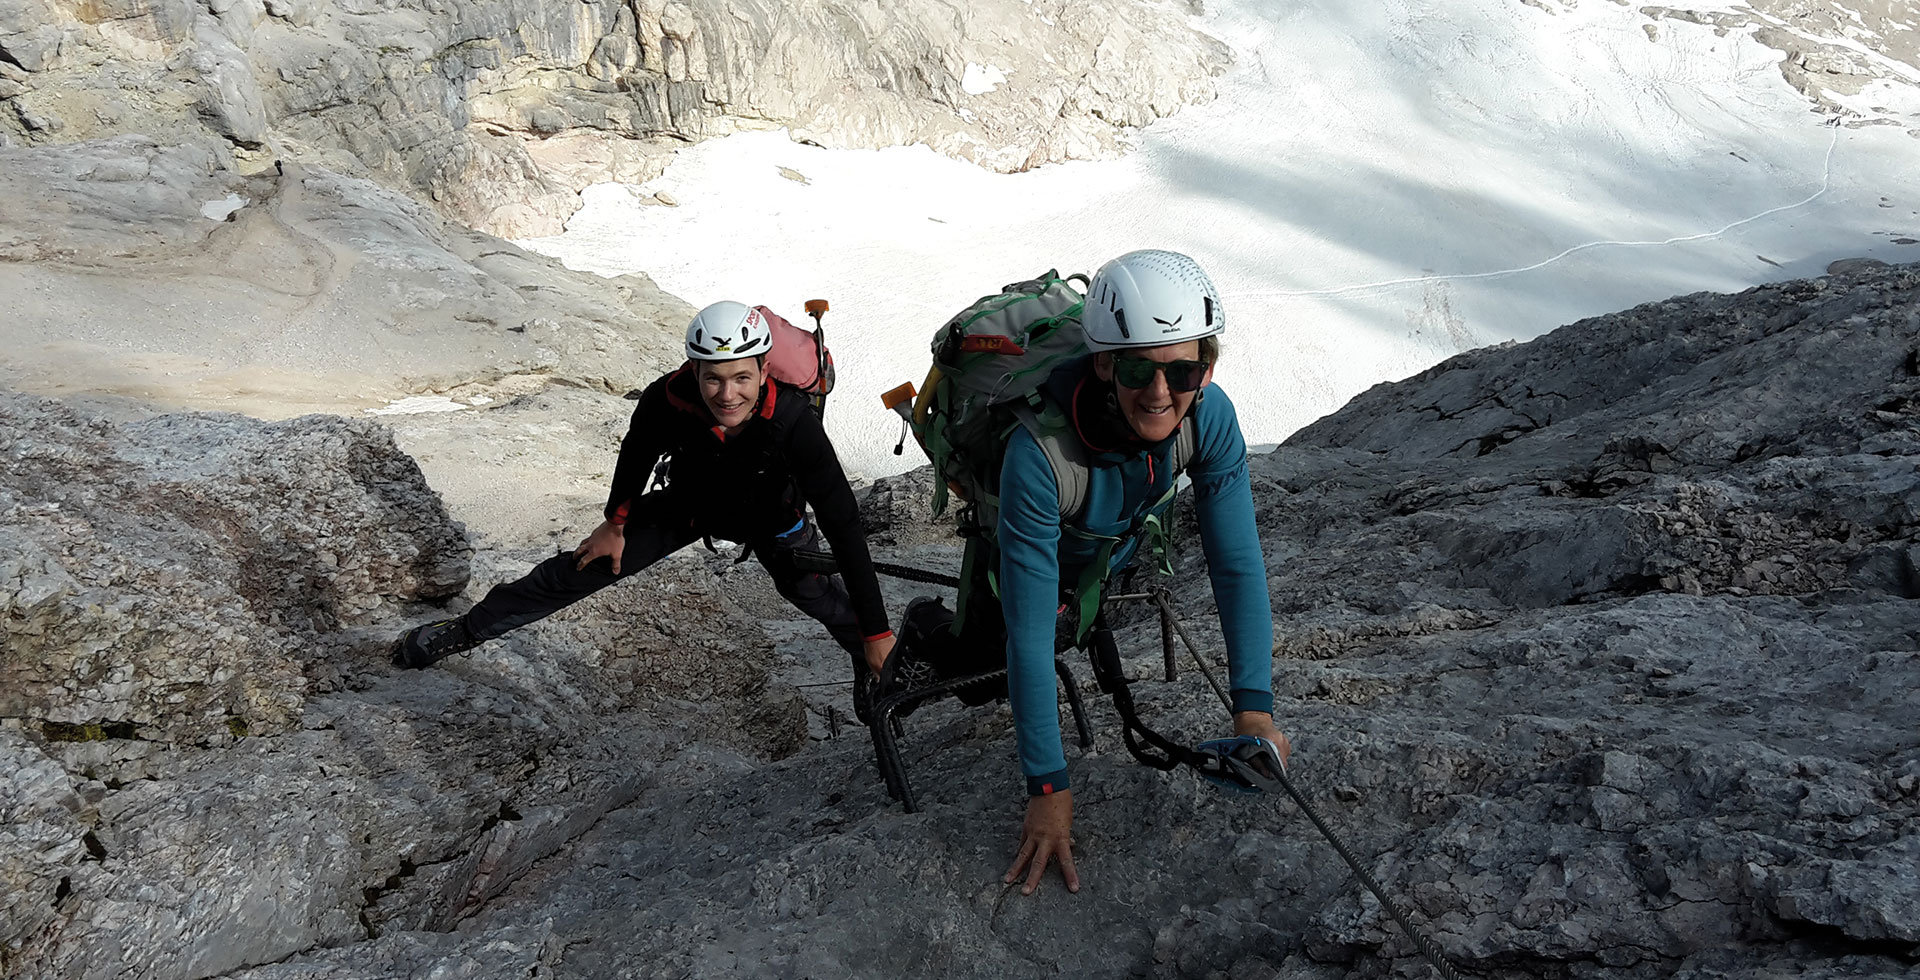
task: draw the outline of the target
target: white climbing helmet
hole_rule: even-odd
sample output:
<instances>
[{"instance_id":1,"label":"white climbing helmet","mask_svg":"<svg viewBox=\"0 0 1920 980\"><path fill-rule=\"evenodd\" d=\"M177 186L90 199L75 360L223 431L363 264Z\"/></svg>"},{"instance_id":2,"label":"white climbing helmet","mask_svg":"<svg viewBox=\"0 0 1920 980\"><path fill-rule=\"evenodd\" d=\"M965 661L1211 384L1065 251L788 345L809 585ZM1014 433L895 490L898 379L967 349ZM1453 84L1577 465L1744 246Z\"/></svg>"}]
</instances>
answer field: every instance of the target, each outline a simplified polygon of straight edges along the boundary
<instances>
[{"instance_id":1,"label":"white climbing helmet","mask_svg":"<svg viewBox=\"0 0 1920 980\"><path fill-rule=\"evenodd\" d=\"M771 353L772 337L770 326L764 316L756 309L735 301L719 301L700 310L688 325L685 338L686 355L692 360L707 361L727 361Z\"/></svg>"},{"instance_id":2,"label":"white climbing helmet","mask_svg":"<svg viewBox=\"0 0 1920 980\"><path fill-rule=\"evenodd\" d=\"M1158 346L1220 334L1224 331L1224 313L1213 283L1195 260L1178 252L1150 249L1129 252L1101 266L1090 280L1082 321L1089 347L1097 351Z\"/></svg>"}]
</instances>

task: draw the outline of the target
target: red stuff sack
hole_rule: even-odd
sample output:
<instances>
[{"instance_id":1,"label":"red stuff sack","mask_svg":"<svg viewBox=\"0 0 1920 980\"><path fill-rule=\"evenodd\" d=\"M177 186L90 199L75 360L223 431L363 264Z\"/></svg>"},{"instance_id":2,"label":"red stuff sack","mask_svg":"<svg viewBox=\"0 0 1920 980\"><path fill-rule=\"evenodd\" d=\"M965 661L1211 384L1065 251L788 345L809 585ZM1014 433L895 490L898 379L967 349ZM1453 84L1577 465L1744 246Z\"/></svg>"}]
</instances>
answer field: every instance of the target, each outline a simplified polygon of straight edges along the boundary
<instances>
[{"instance_id":1,"label":"red stuff sack","mask_svg":"<svg viewBox=\"0 0 1920 980\"><path fill-rule=\"evenodd\" d=\"M754 307L764 317L770 328L772 345L767 362L768 371L777 380L797 388L806 393L817 410L823 409L825 396L834 388L835 374L831 353L824 345L821 333L796 326L763 305Z\"/></svg>"}]
</instances>

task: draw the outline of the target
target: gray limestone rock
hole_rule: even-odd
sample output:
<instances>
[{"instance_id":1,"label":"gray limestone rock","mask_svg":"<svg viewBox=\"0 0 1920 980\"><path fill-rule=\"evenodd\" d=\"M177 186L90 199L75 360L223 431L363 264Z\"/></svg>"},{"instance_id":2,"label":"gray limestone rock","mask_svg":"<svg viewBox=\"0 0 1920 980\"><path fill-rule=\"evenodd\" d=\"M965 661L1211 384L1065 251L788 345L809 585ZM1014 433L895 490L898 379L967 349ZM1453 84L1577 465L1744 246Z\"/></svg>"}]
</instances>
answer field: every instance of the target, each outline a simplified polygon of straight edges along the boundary
<instances>
[{"instance_id":1,"label":"gray limestone rock","mask_svg":"<svg viewBox=\"0 0 1920 980\"><path fill-rule=\"evenodd\" d=\"M262 148L269 140L269 121L253 72L244 52L225 36L213 18L201 18L196 30L192 64L205 89L201 110L213 132L238 145L255 149Z\"/></svg>"},{"instance_id":2,"label":"gray limestone rock","mask_svg":"<svg viewBox=\"0 0 1920 980\"><path fill-rule=\"evenodd\" d=\"M354 173L427 194L444 213L472 227L520 238L558 233L586 183L632 176L587 165L637 141L661 155L682 142L747 129L791 127L797 136L829 145L871 147L918 142L1001 171L1118 152L1120 132L1212 97L1212 79L1228 62L1226 46L1190 27L1181 9L1144 0L1006 1L960 5L857 2L770 4L757 0L517 4L498 0L334 6L294 0L217 0L203 10L181 0L7 0L0 8L0 65L22 69L4 97L14 103L0 130L27 142L76 141L129 133L174 133L189 143L210 135L230 143L233 167L252 172L285 157ZM544 149L555 138L603 145L588 153ZM996 87L967 86L969 68L1007 79ZM549 170L543 161L558 155L573 165Z\"/></svg>"},{"instance_id":3,"label":"gray limestone rock","mask_svg":"<svg viewBox=\"0 0 1920 980\"><path fill-rule=\"evenodd\" d=\"M629 405L617 395L666 366L686 307L637 279L601 283L473 233L362 178L292 163L249 178L224 165L230 141L170 145L125 137L0 152L0 288L50 299L13 315L9 376L86 393L87 405L0 397L0 888L0 963L9 977L672 975L1313 977L1415 975L1425 967L1290 803L1223 797L1189 773L1148 771L1121 752L1111 707L1089 691L1095 747L1070 749L1084 890L1029 900L1001 885L1021 811L1007 710L936 704L909 718L904 747L924 809L904 816L886 801L862 730L846 722L846 655L783 605L755 568L693 553L428 672L394 672L383 651L401 627L458 610L590 528ZM1920 267L1855 264L1818 279L1667 300L1569 326L1530 343L1477 350L1364 395L1251 464L1276 622L1275 687L1300 786L1449 954L1488 977L1869 977L1909 973L1920 926L1914 886L1920 771L1912 694L1920 674ZM275 387L275 404L360 390L440 394L460 412L396 417L394 437L368 421L148 415L102 395L211 404L238 376ZM1116 616L1143 717L1186 741L1225 734L1226 718L1190 665L1168 684L1151 616ZM862 499L882 559L944 570L956 559L923 470L868 487ZM642 67L718 86L698 5L634 5ZM1217 663L1221 641L1189 512L1172 589L1186 623ZM268 34L295 15L225 4L221 29ZM547 23L542 42L591 58L599 42ZM472 514L497 531L476 550L452 520ZM539 481L542 496L508 499L500 487ZM890 609L927 589L887 585ZM164 16L130 4L129 25Z\"/></svg>"},{"instance_id":4,"label":"gray limestone rock","mask_svg":"<svg viewBox=\"0 0 1920 980\"><path fill-rule=\"evenodd\" d=\"M1251 465L1276 617L1275 692L1299 787L1436 942L1473 974L1500 978L1894 977L1910 974L1918 921L1911 873L1920 821L1920 752L1911 694L1920 681L1920 621L1900 558L1920 543L1917 349L1920 267L1902 266L1720 295L1687 296L1572 325L1531 343L1477 351L1364 395ZM1091 695L1094 749L1069 746L1082 891L1029 898L1002 884L1021 814L1007 710L931 705L909 719L903 745L923 810L907 816L888 803L860 730L818 728L810 745L772 762L694 743L622 807L500 891L453 934L393 933L376 942L307 953L258 976L347 976L471 970L484 949L562 976L601 977L632 969L668 976L999 976L1038 973L1212 978L1428 975L1414 950L1290 802L1223 796L1189 773L1149 771L1123 753L1111 707ZM1166 683L1152 617L1128 616L1119 633L1142 716L1163 733L1191 741L1224 733L1227 719L1190 664ZM1184 620L1217 665L1221 643L1198 549L1186 546L1171 584ZM780 626L777 657L794 676L845 669L838 649ZM924 565L952 558L924 541L910 554ZM730 570L727 588L776 609ZM613 628L583 612L580 639Z\"/></svg>"},{"instance_id":5,"label":"gray limestone rock","mask_svg":"<svg viewBox=\"0 0 1920 980\"><path fill-rule=\"evenodd\" d=\"M546 977L564 950L556 940L550 923L529 927L508 927L471 934L416 931L396 932L341 952L296 956L282 962L229 974L235 980L362 980L398 976L429 976L437 980L499 980L506 977Z\"/></svg>"},{"instance_id":6,"label":"gray limestone rock","mask_svg":"<svg viewBox=\"0 0 1920 980\"><path fill-rule=\"evenodd\" d=\"M229 731L284 732L297 725L301 686L288 635L365 623L386 605L448 597L466 584L466 543L435 497L421 492L418 469L375 424L320 416L271 426L234 416L172 416L110 428L53 404L15 396L0 405L9 475L0 492L0 530L12 544L3 563L7 648L0 714L42 725L49 737L91 743L94 729L124 729L124 738L187 743L227 738Z\"/></svg>"},{"instance_id":7,"label":"gray limestone rock","mask_svg":"<svg viewBox=\"0 0 1920 980\"><path fill-rule=\"evenodd\" d=\"M920 467L904 473L878 479L856 491L866 533L870 541L887 545L902 546L932 542L951 543L956 522L955 513L961 505L957 500L949 504L949 513L939 517L934 517L931 505L935 480L930 467Z\"/></svg>"},{"instance_id":8,"label":"gray limestone rock","mask_svg":"<svg viewBox=\"0 0 1920 980\"><path fill-rule=\"evenodd\" d=\"M0 255L0 296L9 299L8 345L0 354L0 384L45 395L81 395L164 408L226 408L279 417L310 410L358 413L401 397L459 390L468 404L493 403L555 383L619 394L681 360L676 337L691 309L638 275L603 280L462 227L423 205L364 179L291 164L249 178L220 167L218 146L164 144L145 137L126 136L56 148L40 146L0 150Z\"/></svg>"},{"instance_id":9,"label":"gray limestone rock","mask_svg":"<svg viewBox=\"0 0 1920 980\"><path fill-rule=\"evenodd\" d=\"M794 750L805 736L796 700L767 686L766 640L697 561L661 564L646 589L618 588L429 672L395 672L384 653L399 629L521 570L540 554L481 552L470 584L468 544L412 463L376 424L318 416L271 424L229 415L181 415L118 423L42 400L4 395L0 447L0 630L0 879L11 898L0 918L0 956L9 977L203 977L393 933L379 954L445 975L487 976L552 961L560 950L538 930L508 929L471 946L413 932L450 929L546 857L643 792L658 766L687 752L735 772Z\"/></svg>"},{"instance_id":10,"label":"gray limestone rock","mask_svg":"<svg viewBox=\"0 0 1920 980\"><path fill-rule=\"evenodd\" d=\"M1835 260L1829 263L1826 269L1827 274L1833 276L1850 276L1886 268L1888 263L1875 259L1860 257Z\"/></svg>"}]
</instances>

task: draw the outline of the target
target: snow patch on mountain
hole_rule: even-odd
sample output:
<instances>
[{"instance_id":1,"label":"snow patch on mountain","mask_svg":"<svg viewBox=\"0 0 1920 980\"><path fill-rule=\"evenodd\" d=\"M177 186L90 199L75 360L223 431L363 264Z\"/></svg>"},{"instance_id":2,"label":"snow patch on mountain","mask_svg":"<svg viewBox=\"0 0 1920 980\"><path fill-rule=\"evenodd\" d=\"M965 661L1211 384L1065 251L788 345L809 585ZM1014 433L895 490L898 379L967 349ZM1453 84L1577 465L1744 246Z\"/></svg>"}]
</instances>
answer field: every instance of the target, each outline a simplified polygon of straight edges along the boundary
<instances>
[{"instance_id":1,"label":"snow patch on mountain","mask_svg":"<svg viewBox=\"0 0 1920 980\"><path fill-rule=\"evenodd\" d=\"M1129 158L993 175L915 147L831 152L774 133L744 134L691 147L646 191L666 191L680 207L654 207L615 186L590 191L565 235L525 244L602 275L642 269L696 305L730 297L796 313L801 299L825 295L842 384L827 423L851 468L876 476L918 461L891 453L898 432L879 420L878 393L924 373L931 331L978 295L1051 267L1083 272L1132 247L1166 247L1196 255L1222 288L1229 326L1220 380L1239 404L1250 441L1274 442L1376 382L1406 376L1460 349L1534 335L1583 317L1664 296L1818 274L1831 259L1856 255L1911 261L1920 221L1916 141L1888 116L1917 99L1907 79L1892 70L1844 102L1814 103L1791 83L1766 11L1698 3L1690 10L1496 0L1268 3L1229 0L1199 21L1234 49L1238 67L1220 82L1220 97L1142 130ZM1898 43L1891 21L1866 41L1835 28L1805 27L1838 44ZM1855 104L1887 110L1873 120L1835 114ZM807 175L808 184L780 177L781 166Z\"/></svg>"}]
</instances>

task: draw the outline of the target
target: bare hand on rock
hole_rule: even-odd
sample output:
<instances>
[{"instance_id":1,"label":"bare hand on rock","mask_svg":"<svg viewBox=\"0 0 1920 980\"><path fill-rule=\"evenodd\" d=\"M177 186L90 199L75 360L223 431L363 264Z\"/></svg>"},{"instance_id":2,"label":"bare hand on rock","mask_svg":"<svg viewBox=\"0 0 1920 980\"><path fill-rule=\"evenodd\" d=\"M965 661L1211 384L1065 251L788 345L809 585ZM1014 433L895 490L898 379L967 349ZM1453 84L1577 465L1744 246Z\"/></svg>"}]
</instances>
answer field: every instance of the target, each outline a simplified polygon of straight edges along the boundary
<instances>
[{"instance_id":1,"label":"bare hand on rock","mask_svg":"<svg viewBox=\"0 0 1920 980\"><path fill-rule=\"evenodd\" d=\"M576 570L584 570L589 563L603 556L611 557L611 572L618 577L621 569L621 559L625 546L623 526L607 521L597 527L575 550Z\"/></svg>"},{"instance_id":2,"label":"bare hand on rock","mask_svg":"<svg viewBox=\"0 0 1920 980\"><path fill-rule=\"evenodd\" d=\"M1003 878L1003 883L1013 883L1024 873L1027 879L1022 890L1022 895L1032 895L1039 885L1049 863L1057 857L1065 881L1070 892L1078 892L1079 882L1071 851L1072 801L1071 791L1064 791L1030 798L1023 827L1021 846L1018 856Z\"/></svg>"}]
</instances>

